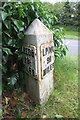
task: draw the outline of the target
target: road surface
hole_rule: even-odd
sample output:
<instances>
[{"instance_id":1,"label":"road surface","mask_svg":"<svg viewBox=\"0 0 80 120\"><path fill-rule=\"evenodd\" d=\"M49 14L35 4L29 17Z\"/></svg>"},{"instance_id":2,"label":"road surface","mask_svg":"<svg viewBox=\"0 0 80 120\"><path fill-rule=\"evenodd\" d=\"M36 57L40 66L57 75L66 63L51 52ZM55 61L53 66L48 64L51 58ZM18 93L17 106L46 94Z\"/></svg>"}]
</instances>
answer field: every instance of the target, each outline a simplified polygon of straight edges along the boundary
<instances>
[{"instance_id":1,"label":"road surface","mask_svg":"<svg viewBox=\"0 0 80 120\"><path fill-rule=\"evenodd\" d=\"M80 48L80 40L76 39L63 39L63 42L66 46L67 44L68 49L67 54L72 55L76 55L80 54L79 50Z\"/></svg>"}]
</instances>

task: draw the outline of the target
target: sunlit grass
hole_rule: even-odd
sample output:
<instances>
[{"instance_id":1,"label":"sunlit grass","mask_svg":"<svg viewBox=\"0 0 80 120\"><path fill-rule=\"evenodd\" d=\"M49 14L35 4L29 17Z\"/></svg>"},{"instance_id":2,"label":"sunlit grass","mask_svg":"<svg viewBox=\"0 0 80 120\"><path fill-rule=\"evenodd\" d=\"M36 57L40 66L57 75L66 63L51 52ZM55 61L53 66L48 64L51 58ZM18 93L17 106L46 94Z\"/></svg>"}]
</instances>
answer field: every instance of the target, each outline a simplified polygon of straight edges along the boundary
<instances>
[{"instance_id":1,"label":"sunlit grass","mask_svg":"<svg viewBox=\"0 0 80 120\"><path fill-rule=\"evenodd\" d=\"M55 90L53 91L53 95L59 99L60 99L61 103L57 103L62 106L61 107L61 108L58 109L60 113L57 114L61 114L65 117L68 117L75 118L79 115L77 114L78 104L78 57L72 56L74 57L68 56L66 57L62 58L64 59L59 59L55 61L55 73L54 78ZM59 92L59 96L58 94Z\"/></svg>"},{"instance_id":2,"label":"sunlit grass","mask_svg":"<svg viewBox=\"0 0 80 120\"><path fill-rule=\"evenodd\" d=\"M63 27L64 31L64 37L67 38L76 39L80 39L80 34L79 27L78 26L70 25L65 25L67 26L63 25L60 25L60 27Z\"/></svg>"},{"instance_id":3,"label":"sunlit grass","mask_svg":"<svg viewBox=\"0 0 80 120\"><path fill-rule=\"evenodd\" d=\"M64 36L65 38L76 39L80 39L80 32L70 31L65 31L64 33L65 35Z\"/></svg>"}]
</instances>

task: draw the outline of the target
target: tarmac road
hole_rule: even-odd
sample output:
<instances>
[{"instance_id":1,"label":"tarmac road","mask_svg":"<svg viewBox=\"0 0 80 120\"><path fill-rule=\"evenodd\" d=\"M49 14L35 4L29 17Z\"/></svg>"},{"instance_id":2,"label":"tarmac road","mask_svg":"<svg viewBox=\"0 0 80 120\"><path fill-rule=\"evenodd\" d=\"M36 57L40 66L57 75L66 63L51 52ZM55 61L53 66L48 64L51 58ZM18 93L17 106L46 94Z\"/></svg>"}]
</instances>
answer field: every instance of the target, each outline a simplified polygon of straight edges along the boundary
<instances>
[{"instance_id":1,"label":"tarmac road","mask_svg":"<svg viewBox=\"0 0 80 120\"><path fill-rule=\"evenodd\" d=\"M63 42L66 46L67 44L68 49L67 54L72 55L70 56L75 55L76 55L80 54L80 40L78 39L63 39Z\"/></svg>"}]
</instances>

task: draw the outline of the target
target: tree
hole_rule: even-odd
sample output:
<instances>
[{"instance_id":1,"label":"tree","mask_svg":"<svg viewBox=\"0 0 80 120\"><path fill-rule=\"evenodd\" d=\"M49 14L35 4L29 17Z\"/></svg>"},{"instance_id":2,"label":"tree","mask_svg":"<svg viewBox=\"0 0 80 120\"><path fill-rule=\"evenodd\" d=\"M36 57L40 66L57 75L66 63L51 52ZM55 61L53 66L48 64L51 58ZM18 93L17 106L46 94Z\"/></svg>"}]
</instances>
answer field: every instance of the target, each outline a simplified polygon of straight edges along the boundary
<instances>
[{"instance_id":1,"label":"tree","mask_svg":"<svg viewBox=\"0 0 80 120\"><path fill-rule=\"evenodd\" d=\"M78 2L72 2L66 1L68 2L59 2L54 4L52 8L55 12L56 17L57 15L58 20L57 24L63 24L68 25L66 24L71 25L77 25L77 12Z\"/></svg>"},{"instance_id":2,"label":"tree","mask_svg":"<svg viewBox=\"0 0 80 120\"><path fill-rule=\"evenodd\" d=\"M64 12L62 16L62 22L67 25L68 23L68 25L71 24L71 16L73 11L70 5L69 1L67 1L67 3L66 1L64 5L63 12Z\"/></svg>"},{"instance_id":3,"label":"tree","mask_svg":"<svg viewBox=\"0 0 80 120\"><path fill-rule=\"evenodd\" d=\"M62 24L62 16L63 12L64 2L58 2L53 5L53 9L55 13L55 15L56 15L58 19L57 24Z\"/></svg>"},{"instance_id":4,"label":"tree","mask_svg":"<svg viewBox=\"0 0 80 120\"><path fill-rule=\"evenodd\" d=\"M77 16L75 17L77 18L76 21L78 22L75 24L79 26L79 32L80 30L80 2L77 3L77 6L76 10L77 8L76 12Z\"/></svg>"}]
</instances>

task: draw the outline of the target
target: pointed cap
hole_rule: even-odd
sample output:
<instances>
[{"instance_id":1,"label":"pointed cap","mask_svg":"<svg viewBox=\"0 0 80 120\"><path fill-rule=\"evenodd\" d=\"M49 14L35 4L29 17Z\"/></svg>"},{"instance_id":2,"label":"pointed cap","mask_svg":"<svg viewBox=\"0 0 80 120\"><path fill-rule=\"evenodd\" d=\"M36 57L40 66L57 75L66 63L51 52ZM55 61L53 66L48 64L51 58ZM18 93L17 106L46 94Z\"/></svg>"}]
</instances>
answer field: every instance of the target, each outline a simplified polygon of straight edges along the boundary
<instances>
[{"instance_id":1,"label":"pointed cap","mask_svg":"<svg viewBox=\"0 0 80 120\"><path fill-rule=\"evenodd\" d=\"M43 35L52 34L52 32L42 23L39 19L35 19L30 25L25 33L25 35Z\"/></svg>"}]
</instances>

